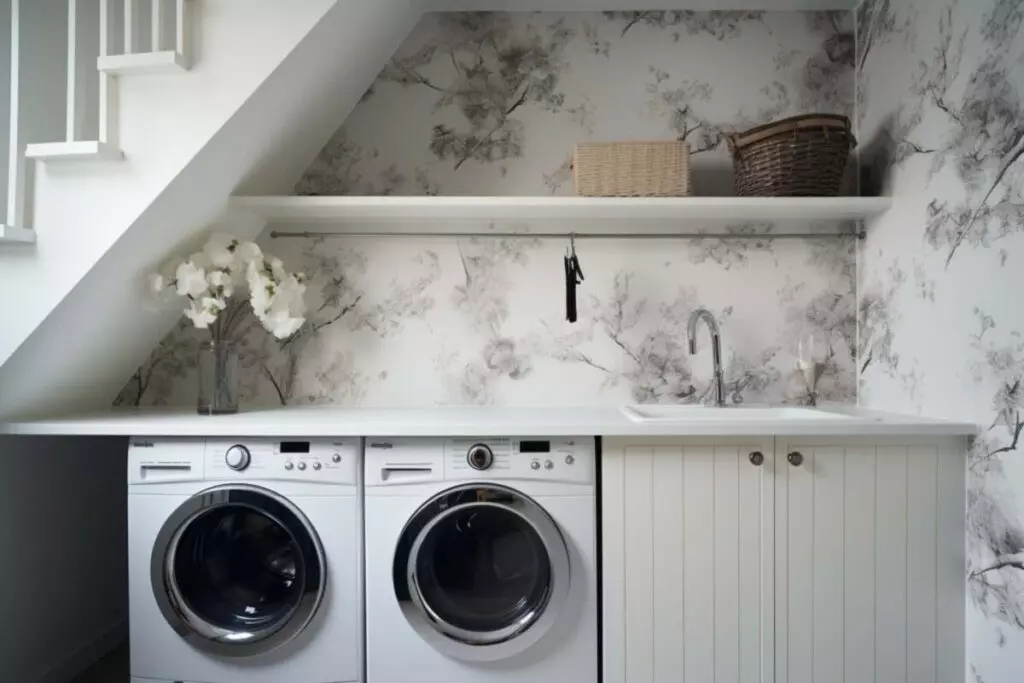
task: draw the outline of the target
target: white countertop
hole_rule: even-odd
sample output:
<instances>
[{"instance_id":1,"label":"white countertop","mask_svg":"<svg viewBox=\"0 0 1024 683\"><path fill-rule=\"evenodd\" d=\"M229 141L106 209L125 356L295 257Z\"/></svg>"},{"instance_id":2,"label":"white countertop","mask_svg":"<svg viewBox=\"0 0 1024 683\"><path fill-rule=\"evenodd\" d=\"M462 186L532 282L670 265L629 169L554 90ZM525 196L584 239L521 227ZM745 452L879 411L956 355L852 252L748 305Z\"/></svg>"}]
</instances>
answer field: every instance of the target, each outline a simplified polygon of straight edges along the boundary
<instances>
[{"instance_id":1,"label":"white countertop","mask_svg":"<svg viewBox=\"0 0 1024 683\"><path fill-rule=\"evenodd\" d=\"M357 408L308 407L255 410L220 416L202 416L185 410L143 409L0 423L0 434L47 435L184 436L301 437L362 436L369 437L431 436L451 437L474 436L738 436L784 435L789 436L967 436L976 433L976 425L864 410L859 408L830 406L827 411L842 413L834 418L703 420L696 418L672 422L636 422L615 407L500 408L496 407Z\"/></svg>"}]
</instances>

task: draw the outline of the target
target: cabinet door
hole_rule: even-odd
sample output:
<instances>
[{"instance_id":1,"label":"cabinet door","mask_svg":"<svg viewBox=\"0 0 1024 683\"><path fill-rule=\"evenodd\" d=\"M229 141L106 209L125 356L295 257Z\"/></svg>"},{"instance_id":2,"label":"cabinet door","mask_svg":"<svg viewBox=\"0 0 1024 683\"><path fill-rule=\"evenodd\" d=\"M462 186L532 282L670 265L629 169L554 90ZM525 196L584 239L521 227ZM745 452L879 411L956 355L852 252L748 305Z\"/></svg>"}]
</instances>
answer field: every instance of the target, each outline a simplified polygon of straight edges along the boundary
<instances>
[{"instance_id":1,"label":"cabinet door","mask_svg":"<svg viewBox=\"0 0 1024 683\"><path fill-rule=\"evenodd\" d=\"M776 490L776 683L938 683L964 680L964 446L962 440L928 441L922 439L885 442L836 438L778 440Z\"/></svg>"},{"instance_id":2,"label":"cabinet door","mask_svg":"<svg viewBox=\"0 0 1024 683\"><path fill-rule=\"evenodd\" d=\"M771 439L648 439L606 439L602 459L602 497L604 632L604 680L608 683L753 683L771 680L773 673L773 602L774 460Z\"/></svg>"}]
</instances>

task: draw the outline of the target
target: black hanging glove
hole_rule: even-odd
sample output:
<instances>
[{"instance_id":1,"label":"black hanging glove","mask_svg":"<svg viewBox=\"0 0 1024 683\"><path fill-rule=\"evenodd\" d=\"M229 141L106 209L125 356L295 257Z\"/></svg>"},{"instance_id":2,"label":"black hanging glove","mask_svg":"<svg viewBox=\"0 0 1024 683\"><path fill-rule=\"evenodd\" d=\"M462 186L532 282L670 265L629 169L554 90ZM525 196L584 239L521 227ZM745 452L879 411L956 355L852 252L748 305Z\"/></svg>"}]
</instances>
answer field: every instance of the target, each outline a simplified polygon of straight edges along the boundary
<instances>
[{"instance_id":1,"label":"black hanging glove","mask_svg":"<svg viewBox=\"0 0 1024 683\"><path fill-rule=\"evenodd\" d=\"M575 323L577 319L576 287L583 282L583 274L576 256L574 250L572 255L564 257L564 263L566 287L566 318L568 322Z\"/></svg>"}]
</instances>

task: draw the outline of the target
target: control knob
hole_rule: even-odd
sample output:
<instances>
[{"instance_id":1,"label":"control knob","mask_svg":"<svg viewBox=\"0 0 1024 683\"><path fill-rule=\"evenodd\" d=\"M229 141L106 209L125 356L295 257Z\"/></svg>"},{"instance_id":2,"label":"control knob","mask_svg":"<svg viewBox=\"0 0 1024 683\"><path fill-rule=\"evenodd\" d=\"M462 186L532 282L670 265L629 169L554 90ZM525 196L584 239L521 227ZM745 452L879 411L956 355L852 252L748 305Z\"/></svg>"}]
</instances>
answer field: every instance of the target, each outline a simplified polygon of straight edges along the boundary
<instances>
[{"instance_id":1,"label":"control knob","mask_svg":"<svg viewBox=\"0 0 1024 683\"><path fill-rule=\"evenodd\" d=\"M467 451L467 462L474 470L486 470L492 466L494 458L492 450L486 444L475 444Z\"/></svg>"},{"instance_id":2,"label":"control knob","mask_svg":"<svg viewBox=\"0 0 1024 683\"><path fill-rule=\"evenodd\" d=\"M249 450L244 445L233 445L227 449L224 457L226 465L233 470L238 471L243 471L250 465L251 457Z\"/></svg>"}]
</instances>

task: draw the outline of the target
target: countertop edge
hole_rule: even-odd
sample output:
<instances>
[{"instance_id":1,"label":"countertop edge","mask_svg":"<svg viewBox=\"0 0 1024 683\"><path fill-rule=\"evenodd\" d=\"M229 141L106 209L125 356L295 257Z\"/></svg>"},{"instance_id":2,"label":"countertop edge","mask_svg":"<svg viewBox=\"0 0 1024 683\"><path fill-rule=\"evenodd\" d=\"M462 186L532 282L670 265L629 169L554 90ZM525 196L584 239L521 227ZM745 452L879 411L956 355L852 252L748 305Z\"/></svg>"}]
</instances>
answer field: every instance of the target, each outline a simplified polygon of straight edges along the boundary
<instances>
[{"instance_id":1,"label":"countertop edge","mask_svg":"<svg viewBox=\"0 0 1024 683\"><path fill-rule=\"evenodd\" d=\"M631 421L616 409L564 409L565 419L561 419L556 409L366 409L333 409L314 408L244 413L212 417L183 413L133 412L74 417L0 422L0 434L34 436L249 437L253 438L290 437L322 438L337 437L427 437L520 436L549 437L573 435L620 437L966 437L977 434L977 425L858 410L855 416L841 420L787 421L750 421L741 423L699 422L644 423Z\"/></svg>"}]
</instances>

